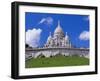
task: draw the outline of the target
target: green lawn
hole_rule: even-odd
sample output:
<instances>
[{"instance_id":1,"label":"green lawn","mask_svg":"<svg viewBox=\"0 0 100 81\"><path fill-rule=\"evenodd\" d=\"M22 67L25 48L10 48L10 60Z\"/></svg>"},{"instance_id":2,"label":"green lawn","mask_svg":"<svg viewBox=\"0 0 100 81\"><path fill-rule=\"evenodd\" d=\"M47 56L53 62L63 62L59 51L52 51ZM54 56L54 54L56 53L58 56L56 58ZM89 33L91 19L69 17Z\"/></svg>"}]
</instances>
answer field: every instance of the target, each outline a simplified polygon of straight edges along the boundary
<instances>
[{"instance_id":1,"label":"green lawn","mask_svg":"<svg viewBox=\"0 0 100 81\"><path fill-rule=\"evenodd\" d=\"M89 65L89 59L87 58L75 56L67 56L69 57L63 56L54 56L56 57L44 58L46 57L36 58L37 59L32 58L28 60L25 62L25 66L26 68L30 68L43 67L51 67L64 66L72 66L85 65Z\"/></svg>"}]
</instances>

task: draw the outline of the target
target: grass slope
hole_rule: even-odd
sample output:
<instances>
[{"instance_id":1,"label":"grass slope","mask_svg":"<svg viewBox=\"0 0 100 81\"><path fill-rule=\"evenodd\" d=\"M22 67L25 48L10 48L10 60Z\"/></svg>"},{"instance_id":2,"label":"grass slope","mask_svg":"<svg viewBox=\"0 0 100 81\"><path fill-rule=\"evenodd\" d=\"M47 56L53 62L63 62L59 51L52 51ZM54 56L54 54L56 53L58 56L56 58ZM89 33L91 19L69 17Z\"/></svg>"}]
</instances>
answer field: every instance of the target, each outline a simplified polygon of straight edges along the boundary
<instances>
[{"instance_id":1,"label":"grass slope","mask_svg":"<svg viewBox=\"0 0 100 81\"><path fill-rule=\"evenodd\" d=\"M42 67L50 67L63 66L72 66L85 65L89 65L89 59L87 58L75 56L67 56L69 57L61 56L54 56L56 57L44 58L43 57L34 59L35 58L30 59L25 62L25 67L28 68Z\"/></svg>"}]
</instances>

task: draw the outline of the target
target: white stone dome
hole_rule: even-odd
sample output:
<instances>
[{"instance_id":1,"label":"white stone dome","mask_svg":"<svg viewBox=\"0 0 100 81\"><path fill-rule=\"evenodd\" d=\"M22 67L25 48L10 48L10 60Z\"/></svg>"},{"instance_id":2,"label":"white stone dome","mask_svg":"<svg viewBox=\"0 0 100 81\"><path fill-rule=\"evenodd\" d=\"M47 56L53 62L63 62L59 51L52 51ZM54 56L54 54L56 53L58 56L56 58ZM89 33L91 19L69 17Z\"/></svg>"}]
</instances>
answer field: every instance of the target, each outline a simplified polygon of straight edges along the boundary
<instances>
[{"instance_id":1,"label":"white stone dome","mask_svg":"<svg viewBox=\"0 0 100 81\"><path fill-rule=\"evenodd\" d=\"M66 33L65 40L68 41L69 40L69 36L68 35L66 31Z\"/></svg>"},{"instance_id":2,"label":"white stone dome","mask_svg":"<svg viewBox=\"0 0 100 81\"><path fill-rule=\"evenodd\" d=\"M48 41L52 39L52 37L50 35L47 40L48 40Z\"/></svg>"},{"instance_id":3,"label":"white stone dome","mask_svg":"<svg viewBox=\"0 0 100 81\"><path fill-rule=\"evenodd\" d=\"M69 38L67 34L67 31L66 33L65 40L68 40Z\"/></svg>"},{"instance_id":4,"label":"white stone dome","mask_svg":"<svg viewBox=\"0 0 100 81\"><path fill-rule=\"evenodd\" d=\"M54 34L64 34L64 33L60 25L60 22L58 20L58 25L54 32Z\"/></svg>"},{"instance_id":5,"label":"white stone dome","mask_svg":"<svg viewBox=\"0 0 100 81\"><path fill-rule=\"evenodd\" d=\"M50 35L49 35L47 40L50 41L52 38L51 32L50 31Z\"/></svg>"}]
</instances>

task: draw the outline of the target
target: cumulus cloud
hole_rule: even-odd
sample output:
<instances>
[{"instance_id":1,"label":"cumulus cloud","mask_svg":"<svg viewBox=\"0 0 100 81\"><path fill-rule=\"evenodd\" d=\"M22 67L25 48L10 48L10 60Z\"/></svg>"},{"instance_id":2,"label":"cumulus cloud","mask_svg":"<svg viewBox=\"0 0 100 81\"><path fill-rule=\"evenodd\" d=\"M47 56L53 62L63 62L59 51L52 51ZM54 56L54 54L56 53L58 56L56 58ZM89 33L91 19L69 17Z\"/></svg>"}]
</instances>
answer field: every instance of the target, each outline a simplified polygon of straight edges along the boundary
<instances>
[{"instance_id":1,"label":"cumulus cloud","mask_svg":"<svg viewBox=\"0 0 100 81\"><path fill-rule=\"evenodd\" d=\"M89 40L89 31L84 31L80 34L79 39L82 40Z\"/></svg>"},{"instance_id":2,"label":"cumulus cloud","mask_svg":"<svg viewBox=\"0 0 100 81\"><path fill-rule=\"evenodd\" d=\"M42 30L41 29L37 29L33 28L31 31L30 29L26 31L26 44L27 44L32 47L37 47L39 44L41 34Z\"/></svg>"},{"instance_id":3,"label":"cumulus cloud","mask_svg":"<svg viewBox=\"0 0 100 81\"><path fill-rule=\"evenodd\" d=\"M44 23L48 25L51 25L53 22L53 18L51 17L45 17L47 18L42 18L39 22L38 24L40 24Z\"/></svg>"}]
</instances>

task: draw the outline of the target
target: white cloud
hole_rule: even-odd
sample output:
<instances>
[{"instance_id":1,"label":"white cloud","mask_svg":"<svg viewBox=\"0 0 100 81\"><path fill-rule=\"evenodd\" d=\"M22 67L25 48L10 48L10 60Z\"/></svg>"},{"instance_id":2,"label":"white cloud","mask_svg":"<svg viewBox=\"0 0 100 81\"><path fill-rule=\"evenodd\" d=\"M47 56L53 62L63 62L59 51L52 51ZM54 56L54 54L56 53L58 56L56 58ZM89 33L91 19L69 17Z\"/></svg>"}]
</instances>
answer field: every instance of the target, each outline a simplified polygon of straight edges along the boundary
<instances>
[{"instance_id":1,"label":"white cloud","mask_svg":"<svg viewBox=\"0 0 100 81\"><path fill-rule=\"evenodd\" d=\"M33 47L37 47L39 45L40 37L42 30L41 29L37 29L33 28L32 30L27 30L26 35L26 42L29 46Z\"/></svg>"},{"instance_id":2,"label":"white cloud","mask_svg":"<svg viewBox=\"0 0 100 81\"><path fill-rule=\"evenodd\" d=\"M49 17L45 17L47 18L42 18L38 24L40 24L44 23L48 25L52 24L53 22L53 18Z\"/></svg>"},{"instance_id":3,"label":"white cloud","mask_svg":"<svg viewBox=\"0 0 100 81\"><path fill-rule=\"evenodd\" d=\"M46 18L42 18L40 22L38 23L40 24L45 22L46 20Z\"/></svg>"},{"instance_id":4,"label":"white cloud","mask_svg":"<svg viewBox=\"0 0 100 81\"><path fill-rule=\"evenodd\" d=\"M79 39L82 40L89 40L89 31L84 31L80 34Z\"/></svg>"}]
</instances>

